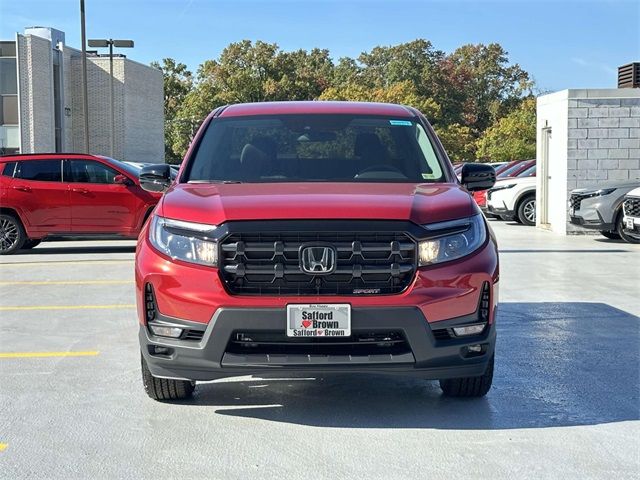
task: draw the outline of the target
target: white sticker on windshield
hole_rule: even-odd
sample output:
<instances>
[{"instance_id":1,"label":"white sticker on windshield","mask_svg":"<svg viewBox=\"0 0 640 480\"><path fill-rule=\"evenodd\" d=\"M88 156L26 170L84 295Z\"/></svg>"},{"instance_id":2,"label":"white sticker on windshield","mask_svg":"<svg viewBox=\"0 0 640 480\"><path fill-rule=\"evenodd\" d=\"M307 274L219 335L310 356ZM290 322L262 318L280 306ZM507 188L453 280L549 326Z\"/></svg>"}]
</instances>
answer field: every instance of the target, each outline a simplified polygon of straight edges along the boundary
<instances>
[{"instance_id":1,"label":"white sticker on windshield","mask_svg":"<svg viewBox=\"0 0 640 480\"><path fill-rule=\"evenodd\" d=\"M412 124L412 122L407 120L391 120L388 122L392 125L397 126L411 126Z\"/></svg>"}]
</instances>

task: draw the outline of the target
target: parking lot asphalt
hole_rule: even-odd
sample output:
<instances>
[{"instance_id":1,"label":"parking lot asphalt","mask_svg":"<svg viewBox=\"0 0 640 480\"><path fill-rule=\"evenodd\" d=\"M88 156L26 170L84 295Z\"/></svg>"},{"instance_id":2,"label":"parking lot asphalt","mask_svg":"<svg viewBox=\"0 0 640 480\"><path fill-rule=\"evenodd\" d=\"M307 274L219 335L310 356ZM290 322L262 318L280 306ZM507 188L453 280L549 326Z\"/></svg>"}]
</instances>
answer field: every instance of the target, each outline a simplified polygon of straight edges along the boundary
<instances>
[{"instance_id":1,"label":"parking lot asphalt","mask_svg":"<svg viewBox=\"0 0 640 480\"><path fill-rule=\"evenodd\" d=\"M501 269L496 368L493 388L484 399L449 399L442 397L436 383L409 378L363 376L263 379L252 377L233 378L200 385L194 400L181 404L161 404L148 399L141 386L133 285L134 242L47 242L31 251L0 259L0 479L45 478L155 478L286 479L505 478L637 478L640 465L640 247L593 236L562 237L521 225L490 221L500 242Z\"/></svg>"}]
</instances>

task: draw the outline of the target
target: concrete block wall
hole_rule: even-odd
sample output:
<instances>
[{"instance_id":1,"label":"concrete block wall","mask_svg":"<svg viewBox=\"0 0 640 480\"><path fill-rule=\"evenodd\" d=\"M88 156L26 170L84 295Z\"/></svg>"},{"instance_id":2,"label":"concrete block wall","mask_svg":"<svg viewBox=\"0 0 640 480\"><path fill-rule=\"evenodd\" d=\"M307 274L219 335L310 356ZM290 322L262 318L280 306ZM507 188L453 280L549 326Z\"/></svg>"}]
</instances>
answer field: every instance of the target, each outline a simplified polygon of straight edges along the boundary
<instances>
[{"instance_id":1,"label":"concrete block wall","mask_svg":"<svg viewBox=\"0 0 640 480\"><path fill-rule=\"evenodd\" d=\"M111 121L110 116L110 84L109 59L105 57L89 57L87 63L89 122L89 140L91 153L110 156ZM114 82L114 106L115 136L113 158L128 160L124 147L124 138L125 134L124 121L125 114L124 107L125 58L114 58L113 66ZM76 73L81 77L81 70Z\"/></svg>"},{"instance_id":2,"label":"concrete block wall","mask_svg":"<svg viewBox=\"0 0 640 480\"><path fill-rule=\"evenodd\" d=\"M162 72L128 59L124 65L124 110L126 114L124 121L124 149L126 157L132 161L155 163L164 163L164 86Z\"/></svg>"},{"instance_id":3,"label":"concrete block wall","mask_svg":"<svg viewBox=\"0 0 640 480\"><path fill-rule=\"evenodd\" d=\"M25 153L55 150L55 122L54 118L53 69L53 60L51 44L48 40L32 35L17 35L18 84L18 96L20 115L21 152Z\"/></svg>"},{"instance_id":4,"label":"concrete block wall","mask_svg":"<svg viewBox=\"0 0 640 480\"><path fill-rule=\"evenodd\" d=\"M638 98L600 98L568 99L568 135L567 168L568 172L567 185L568 190L592 185L595 181L640 179L640 97Z\"/></svg>"}]
</instances>

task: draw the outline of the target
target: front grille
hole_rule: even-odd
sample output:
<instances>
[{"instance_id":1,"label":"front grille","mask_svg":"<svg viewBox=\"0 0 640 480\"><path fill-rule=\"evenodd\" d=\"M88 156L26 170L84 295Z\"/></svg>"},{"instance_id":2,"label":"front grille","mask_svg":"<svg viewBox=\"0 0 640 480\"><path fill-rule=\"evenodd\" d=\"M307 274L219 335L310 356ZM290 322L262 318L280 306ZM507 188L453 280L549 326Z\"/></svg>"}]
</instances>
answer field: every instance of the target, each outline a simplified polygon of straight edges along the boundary
<instances>
[{"instance_id":1,"label":"front grille","mask_svg":"<svg viewBox=\"0 0 640 480\"><path fill-rule=\"evenodd\" d=\"M579 210L583 196L578 194L572 194L570 198L570 206L575 210Z\"/></svg>"},{"instance_id":2,"label":"front grille","mask_svg":"<svg viewBox=\"0 0 640 480\"><path fill-rule=\"evenodd\" d=\"M293 355L366 355L388 354L397 355L411 352L409 345L401 331L352 332L350 337L319 338L315 337L287 337L283 332L258 332L244 331L233 333L227 346L226 352L234 354Z\"/></svg>"},{"instance_id":3,"label":"front grille","mask_svg":"<svg viewBox=\"0 0 640 480\"><path fill-rule=\"evenodd\" d=\"M221 276L230 293L245 295L351 295L394 294L402 292L412 281L416 268L416 244L407 233L396 231L293 231L231 233L220 241ZM305 273L300 266L300 250L307 244L322 244L334 248L336 253L335 269L332 273L322 274ZM323 228L323 222L318 222L317 229Z\"/></svg>"},{"instance_id":4,"label":"front grille","mask_svg":"<svg viewBox=\"0 0 640 480\"><path fill-rule=\"evenodd\" d=\"M640 217L640 198L627 198L624 203L624 212L627 216L636 217Z\"/></svg>"}]
</instances>

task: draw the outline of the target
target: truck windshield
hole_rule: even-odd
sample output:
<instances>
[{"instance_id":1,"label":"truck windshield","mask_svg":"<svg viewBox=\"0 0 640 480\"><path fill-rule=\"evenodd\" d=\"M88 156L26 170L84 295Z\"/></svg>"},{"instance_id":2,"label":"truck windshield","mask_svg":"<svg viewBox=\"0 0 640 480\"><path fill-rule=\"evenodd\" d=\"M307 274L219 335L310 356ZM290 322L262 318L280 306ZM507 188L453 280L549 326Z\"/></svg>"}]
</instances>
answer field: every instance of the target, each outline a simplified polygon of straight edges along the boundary
<instances>
[{"instance_id":1,"label":"truck windshield","mask_svg":"<svg viewBox=\"0 0 640 480\"><path fill-rule=\"evenodd\" d=\"M195 183L206 182L407 182L414 183L444 181L443 170L428 134L420 123L413 119L324 114L320 115L289 115L219 118L211 121L186 169L184 181Z\"/></svg>"}]
</instances>

